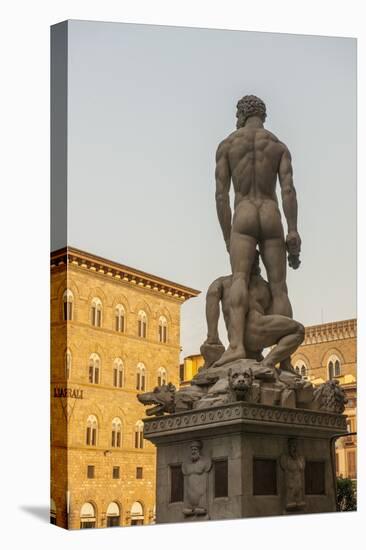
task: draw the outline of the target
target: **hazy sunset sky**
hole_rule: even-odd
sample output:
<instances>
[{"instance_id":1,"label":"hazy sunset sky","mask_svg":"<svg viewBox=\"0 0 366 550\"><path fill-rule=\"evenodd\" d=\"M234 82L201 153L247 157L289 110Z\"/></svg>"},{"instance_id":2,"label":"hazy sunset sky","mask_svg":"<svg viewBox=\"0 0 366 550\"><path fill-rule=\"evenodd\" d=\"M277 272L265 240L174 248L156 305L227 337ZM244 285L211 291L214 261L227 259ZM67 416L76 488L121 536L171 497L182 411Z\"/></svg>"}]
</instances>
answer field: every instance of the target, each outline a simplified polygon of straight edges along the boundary
<instances>
[{"instance_id":1,"label":"hazy sunset sky","mask_svg":"<svg viewBox=\"0 0 366 550\"><path fill-rule=\"evenodd\" d=\"M235 128L236 101L245 94L256 94L266 102L268 116L265 126L288 145L293 157L294 177L299 206L299 230L303 243L300 270L288 272L288 285L295 318L306 325L351 318L356 315L356 43L355 39L109 23L71 21L69 25L68 128L68 244L99 255L201 290L202 294L182 306L182 356L198 352L205 335L204 301L206 288L216 277L229 273L229 262L216 213L215 199L214 158L218 143Z\"/></svg>"}]
</instances>

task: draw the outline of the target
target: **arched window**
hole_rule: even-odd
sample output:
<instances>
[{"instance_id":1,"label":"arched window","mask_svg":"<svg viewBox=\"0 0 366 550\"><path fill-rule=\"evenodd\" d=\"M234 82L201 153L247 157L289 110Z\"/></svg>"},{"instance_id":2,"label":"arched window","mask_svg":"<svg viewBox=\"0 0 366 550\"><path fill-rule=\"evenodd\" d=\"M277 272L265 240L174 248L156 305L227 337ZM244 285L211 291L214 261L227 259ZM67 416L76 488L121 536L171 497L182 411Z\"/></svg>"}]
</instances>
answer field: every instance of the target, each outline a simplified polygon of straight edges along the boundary
<instances>
[{"instance_id":1,"label":"arched window","mask_svg":"<svg viewBox=\"0 0 366 550\"><path fill-rule=\"evenodd\" d=\"M138 336L142 338L146 338L147 334L147 317L146 313L142 310L141 309L138 313Z\"/></svg>"},{"instance_id":2,"label":"arched window","mask_svg":"<svg viewBox=\"0 0 366 550\"><path fill-rule=\"evenodd\" d=\"M101 327L102 321L102 303L100 299L98 298L93 298L91 305L91 324L96 327Z\"/></svg>"},{"instance_id":3,"label":"arched window","mask_svg":"<svg viewBox=\"0 0 366 550\"><path fill-rule=\"evenodd\" d=\"M125 311L123 306L119 304L118 304L115 309L115 330L119 332L125 332Z\"/></svg>"},{"instance_id":4,"label":"arched window","mask_svg":"<svg viewBox=\"0 0 366 550\"><path fill-rule=\"evenodd\" d=\"M112 527L121 525L120 524L120 509L119 505L115 502L111 502L108 506L106 516L107 514L107 527Z\"/></svg>"},{"instance_id":5,"label":"arched window","mask_svg":"<svg viewBox=\"0 0 366 550\"><path fill-rule=\"evenodd\" d=\"M334 374L336 377L341 375L340 361L338 360L336 360L334 364Z\"/></svg>"},{"instance_id":6,"label":"arched window","mask_svg":"<svg viewBox=\"0 0 366 550\"><path fill-rule=\"evenodd\" d=\"M68 348L65 353L65 376L67 380L70 379L72 363L72 355L70 350Z\"/></svg>"},{"instance_id":7,"label":"arched window","mask_svg":"<svg viewBox=\"0 0 366 550\"><path fill-rule=\"evenodd\" d=\"M166 370L162 367L161 366L158 370L158 375L157 380L158 386L161 386L167 383L167 375Z\"/></svg>"},{"instance_id":8,"label":"arched window","mask_svg":"<svg viewBox=\"0 0 366 550\"><path fill-rule=\"evenodd\" d=\"M117 417L113 419L112 424L112 431L111 446L114 447L120 448L121 446L122 427L122 423L120 419Z\"/></svg>"},{"instance_id":9,"label":"arched window","mask_svg":"<svg viewBox=\"0 0 366 550\"><path fill-rule=\"evenodd\" d=\"M331 380L335 377L339 377L341 374L341 365L340 360L336 355L332 355L328 360L328 375L330 380Z\"/></svg>"},{"instance_id":10,"label":"arched window","mask_svg":"<svg viewBox=\"0 0 366 550\"><path fill-rule=\"evenodd\" d=\"M56 525L56 506L55 502L51 497L50 508L50 523Z\"/></svg>"},{"instance_id":11,"label":"arched window","mask_svg":"<svg viewBox=\"0 0 366 550\"><path fill-rule=\"evenodd\" d=\"M63 320L66 321L71 321L73 317L73 303L74 299L73 294L70 289L66 289L63 294Z\"/></svg>"},{"instance_id":12,"label":"arched window","mask_svg":"<svg viewBox=\"0 0 366 550\"><path fill-rule=\"evenodd\" d=\"M97 419L94 415L90 415L87 420L86 439L86 445L92 446L96 446L97 444L97 438L98 424Z\"/></svg>"},{"instance_id":13,"label":"arched window","mask_svg":"<svg viewBox=\"0 0 366 550\"><path fill-rule=\"evenodd\" d=\"M89 383L98 384L100 381L100 358L98 354L94 353L90 356L89 361Z\"/></svg>"},{"instance_id":14,"label":"arched window","mask_svg":"<svg viewBox=\"0 0 366 550\"><path fill-rule=\"evenodd\" d=\"M83 504L83 505L80 512L80 528L95 528L96 526L96 519L95 508L93 504L89 502L87 502Z\"/></svg>"},{"instance_id":15,"label":"arched window","mask_svg":"<svg viewBox=\"0 0 366 550\"><path fill-rule=\"evenodd\" d=\"M143 525L144 521L144 513L142 504L139 502L134 502L131 508L131 524L132 526L137 525Z\"/></svg>"},{"instance_id":16,"label":"arched window","mask_svg":"<svg viewBox=\"0 0 366 550\"><path fill-rule=\"evenodd\" d=\"M159 342L162 343L166 343L167 341L167 319L163 316L162 315L159 319L159 334L158 332L159 338Z\"/></svg>"},{"instance_id":17,"label":"arched window","mask_svg":"<svg viewBox=\"0 0 366 550\"><path fill-rule=\"evenodd\" d=\"M140 420L136 423L135 428L135 448L143 449L143 422Z\"/></svg>"},{"instance_id":18,"label":"arched window","mask_svg":"<svg viewBox=\"0 0 366 550\"><path fill-rule=\"evenodd\" d=\"M295 369L296 373L302 376L302 377L306 377L307 375L307 370L306 366L304 362L300 360L298 360L295 365Z\"/></svg>"},{"instance_id":19,"label":"arched window","mask_svg":"<svg viewBox=\"0 0 366 550\"><path fill-rule=\"evenodd\" d=\"M123 386L124 371L122 359L118 358L114 360L113 377L113 385L116 387L122 388Z\"/></svg>"},{"instance_id":20,"label":"arched window","mask_svg":"<svg viewBox=\"0 0 366 550\"><path fill-rule=\"evenodd\" d=\"M137 366L136 377L136 389L138 390L145 391L146 387L146 371L145 367L143 363L139 363Z\"/></svg>"}]
</instances>

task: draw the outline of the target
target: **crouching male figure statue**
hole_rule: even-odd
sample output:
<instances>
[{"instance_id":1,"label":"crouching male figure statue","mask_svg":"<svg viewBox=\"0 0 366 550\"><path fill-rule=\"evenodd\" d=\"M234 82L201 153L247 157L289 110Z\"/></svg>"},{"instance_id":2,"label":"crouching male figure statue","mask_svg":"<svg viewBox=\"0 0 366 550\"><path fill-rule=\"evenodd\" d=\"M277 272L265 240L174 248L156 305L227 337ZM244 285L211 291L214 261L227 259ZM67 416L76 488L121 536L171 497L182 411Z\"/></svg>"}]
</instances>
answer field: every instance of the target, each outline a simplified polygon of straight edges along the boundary
<instances>
[{"instance_id":1,"label":"crouching male figure statue","mask_svg":"<svg viewBox=\"0 0 366 550\"><path fill-rule=\"evenodd\" d=\"M259 254L257 250L252 267L248 290L248 309L245 326L245 332L242 336L248 358L257 360L264 367L274 367L277 363L281 363L281 370L296 372L291 368L290 357L303 342L305 330L303 325L289 317L272 313L273 309L273 300L268 282L262 277L259 262ZM220 301L229 339L232 330L230 312L230 293L233 277L229 275L217 279L209 286L206 297L207 338L201 349L206 361L204 367L209 367L207 359L210 353L210 347L219 354L224 349L221 343L218 332L218 322L220 314ZM263 348L272 347L267 356L263 358ZM215 362L215 367L220 361Z\"/></svg>"}]
</instances>

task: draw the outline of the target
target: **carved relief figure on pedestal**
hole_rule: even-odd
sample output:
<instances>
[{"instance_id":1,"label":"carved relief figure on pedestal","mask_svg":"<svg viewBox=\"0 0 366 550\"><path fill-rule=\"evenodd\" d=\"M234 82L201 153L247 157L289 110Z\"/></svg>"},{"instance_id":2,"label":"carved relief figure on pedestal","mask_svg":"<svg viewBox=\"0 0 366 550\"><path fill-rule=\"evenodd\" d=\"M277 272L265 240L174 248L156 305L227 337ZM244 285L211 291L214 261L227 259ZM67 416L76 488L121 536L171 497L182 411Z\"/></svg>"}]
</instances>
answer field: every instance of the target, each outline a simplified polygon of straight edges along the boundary
<instances>
[{"instance_id":1,"label":"carved relief figure on pedestal","mask_svg":"<svg viewBox=\"0 0 366 550\"><path fill-rule=\"evenodd\" d=\"M229 347L217 362L218 366L240 359L247 358L247 350L243 336L246 332L246 315L249 309L249 284L258 245L266 270L272 298L272 313L292 319L292 308L287 294L286 277L286 248L289 254L289 265L296 270L300 264L299 257L301 242L297 229L297 202L295 189L293 183L291 157L289 150L275 135L265 129L263 125L266 118L266 107L263 101L256 96L250 95L242 98L237 105L237 129L219 144L216 156L216 195L217 213L230 259L232 271L232 281L230 287L229 310L230 326L229 335ZM288 227L288 233L285 241L276 192L277 176L281 187L283 209ZM232 180L235 196L235 210L232 218L229 195ZM283 369L289 368L289 360L285 359L280 361Z\"/></svg>"},{"instance_id":2,"label":"carved relief figure on pedestal","mask_svg":"<svg viewBox=\"0 0 366 550\"><path fill-rule=\"evenodd\" d=\"M286 511L299 511L305 508L304 488L305 478L304 480L305 462L304 457L300 456L297 451L297 440L291 437L288 441L288 454L285 454L280 457L280 465L284 472L286 496L285 507Z\"/></svg>"},{"instance_id":3,"label":"carved relief figure on pedestal","mask_svg":"<svg viewBox=\"0 0 366 550\"><path fill-rule=\"evenodd\" d=\"M184 477L184 504L183 513L185 517L200 516L207 516L207 511L208 473L212 466L212 462L210 458L201 456L202 446L202 441L192 441L190 445L191 453L190 459L182 464L182 470Z\"/></svg>"}]
</instances>

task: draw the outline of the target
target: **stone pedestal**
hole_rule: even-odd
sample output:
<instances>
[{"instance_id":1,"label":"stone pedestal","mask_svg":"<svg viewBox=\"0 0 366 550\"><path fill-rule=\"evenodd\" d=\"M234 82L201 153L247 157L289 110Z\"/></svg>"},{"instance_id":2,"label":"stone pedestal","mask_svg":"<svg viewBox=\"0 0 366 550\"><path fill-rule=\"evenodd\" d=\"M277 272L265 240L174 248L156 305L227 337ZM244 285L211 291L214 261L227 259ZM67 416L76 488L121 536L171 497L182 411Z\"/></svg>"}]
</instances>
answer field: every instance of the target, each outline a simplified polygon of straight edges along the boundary
<instances>
[{"instance_id":1,"label":"stone pedestal","mask_svg":"<svg viewBox=\"0 0 366 550\"><path fill-rule=\"evenodd\" d=\"M243 402L236 402L230 404L151 418L144 420L144 437L157 446L157 478L156 513L157 523L191 521L209 519L214 520L302 513L332 512L336 510L335 497L335 479L334 436L347 433L345 415ZM192 481L197 483L200 489L199 503L190 502Z\"/></svg>"}]
</instances>

